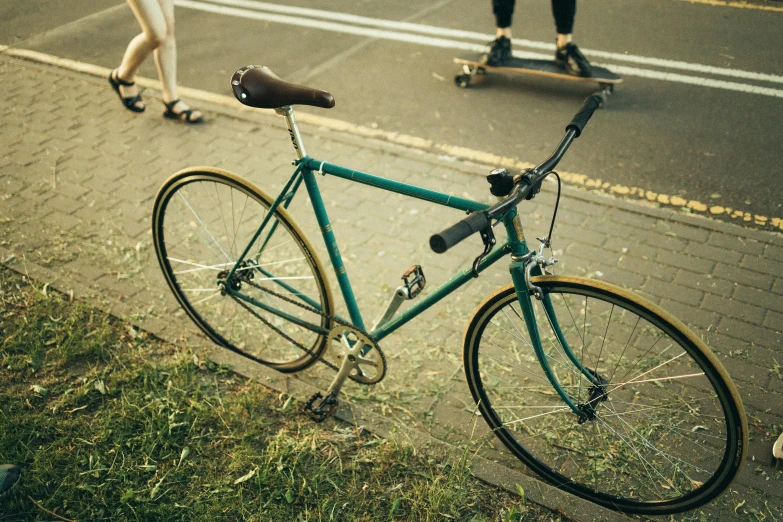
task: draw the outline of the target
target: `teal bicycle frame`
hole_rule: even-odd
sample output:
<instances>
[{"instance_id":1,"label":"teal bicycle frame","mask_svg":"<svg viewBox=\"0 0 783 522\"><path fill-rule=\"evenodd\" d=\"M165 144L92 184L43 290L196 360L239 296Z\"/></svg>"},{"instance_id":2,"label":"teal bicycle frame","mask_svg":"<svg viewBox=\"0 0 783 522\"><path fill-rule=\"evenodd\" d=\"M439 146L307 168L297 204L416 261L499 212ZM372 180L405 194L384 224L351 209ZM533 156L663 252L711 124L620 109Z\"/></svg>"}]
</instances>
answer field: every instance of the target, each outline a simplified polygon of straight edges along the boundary
<instances>
[{"instance_id":1,"label":"teal bicycle frame","mask_svg":"<svg viewBox=\"0 0 783 522\"><path fill-rule=\"evenodd\" d=\"M250 250L264 231L279 206L288 207L303 182L310 200L352 324L362 330L366 328L338 247L317 182L316 175L329 175L466 212L487 210L489 205L400 182L345 168L309 157L304 151L301 138L290 106L277 111L286 117L291 138L298 155L296 169L273 203L252 239L230 271L227 280L231 279L236 271L249 256ZM521 259L530 252L525 240L517 209L512 209L501 220L507 232L506 240L492 249L477 266L476 270L480 273L507 255L513 256L509 269L534 351L548 379L562 400L578 415L581 410L564 391L550 366L543 348L531 299L525 279L525 262ZM381 340L476 277L471 266L458 273L411 307L398 313L369 333L375 342ZM226 285L226 291L235 297L319 334L328 335L328 330L290 315ZM593 384L598 384L593 373L582 365L567 343L554 314L549 297L545 295L542 300L554 332L568 357ZM274 281L304 300L306 304L320 310L321 304L299 293L284 281ZM277 226L275 221L270 227L260 249L266 244ZM257 267L268 277L272 275ZM536 268L537 276L542 273Z\"/></svg>"}]
</instances>

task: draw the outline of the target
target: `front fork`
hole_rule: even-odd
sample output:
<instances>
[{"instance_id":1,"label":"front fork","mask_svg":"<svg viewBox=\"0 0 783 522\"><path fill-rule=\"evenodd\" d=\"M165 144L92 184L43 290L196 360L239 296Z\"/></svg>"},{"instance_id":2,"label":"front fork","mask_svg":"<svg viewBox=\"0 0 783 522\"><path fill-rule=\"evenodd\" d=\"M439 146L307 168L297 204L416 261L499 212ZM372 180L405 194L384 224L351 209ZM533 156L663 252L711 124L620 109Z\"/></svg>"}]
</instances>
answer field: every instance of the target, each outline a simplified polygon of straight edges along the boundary
<instances>
[{"instance_id":1,"label":"front fork","mask_svg":"<svg viewBox=\"0 0 783 522\"><path fill-rule=\"evenodd\" d=\"M534 352L544 373L560 398L579 418L580 423L591 418L591 409L593 401L589 401L585 404L578 404L565 392L550 365L544 350L531 296L535 296L542 304L554 335L571 363L592 383L593 387L605 386L604 381L591 370L583 366L567 342L557 319L549 296L531 282L531 276L544 275L540 266L548 266L555 263L554 259L547 260L543 256L543 246L548 244L548 238L539 239L543 244L537 255L527 247L519 215L515 211L513 216L509 216L503 220L506 227L509 238L517 238L510 241L512 252L512 261L509 267L516 294L528 331Z\"/></svg>"}]
</instances>

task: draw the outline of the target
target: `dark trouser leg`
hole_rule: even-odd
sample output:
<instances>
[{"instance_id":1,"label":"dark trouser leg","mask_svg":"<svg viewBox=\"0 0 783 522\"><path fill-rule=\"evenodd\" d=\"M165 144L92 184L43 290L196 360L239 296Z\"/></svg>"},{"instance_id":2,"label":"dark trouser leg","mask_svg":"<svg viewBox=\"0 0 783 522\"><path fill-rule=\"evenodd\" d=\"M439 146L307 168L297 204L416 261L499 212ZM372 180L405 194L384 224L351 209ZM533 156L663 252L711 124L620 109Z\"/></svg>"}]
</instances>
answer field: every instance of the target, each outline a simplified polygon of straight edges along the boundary
<instances>
[{"instance_id":1,"label":"dark trouser leg","mask_svg":"<svg viewBox=\"0 0 783 522\"><path fill-rule=\"evenodd\" d=\"M556 27L557 34L570 34L573 32L573 28L576 10L576 0L551 0L552 10L554 16Z\"/></svg>"},{"instance_id":2,"label":"dark trouser leg","mask_svg":"<svg viewBox=\"0 0 783 522\"><path fill-rule=\"evenodd\" d=\"M492 0L493 10L496 20L496 27L501 28L506 28L511 26L512 22L512 17L514 9L515 0Z\"/></svg>"}]
</instances>

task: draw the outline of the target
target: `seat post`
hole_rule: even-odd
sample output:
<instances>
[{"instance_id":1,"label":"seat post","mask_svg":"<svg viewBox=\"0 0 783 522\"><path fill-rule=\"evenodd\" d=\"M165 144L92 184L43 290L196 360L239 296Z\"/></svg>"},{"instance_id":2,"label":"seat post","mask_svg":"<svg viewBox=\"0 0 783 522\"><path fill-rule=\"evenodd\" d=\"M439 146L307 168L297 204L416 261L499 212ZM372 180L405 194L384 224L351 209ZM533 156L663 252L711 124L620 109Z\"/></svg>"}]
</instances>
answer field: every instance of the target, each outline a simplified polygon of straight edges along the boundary
<instances>
[{"instance_id":1,"label":"seat post","mask_svg":"<svg viewBox=\"0 0 783 522\"><path fill-rule=\"evenodd\" d=\"M290 106L284 106L275 109L275 112L285 117L290 137L294 148L297 154L297 159L301 159L307 155L304 146L302 137L295 118L293 108Z\"/></svg>"}]
</instances>

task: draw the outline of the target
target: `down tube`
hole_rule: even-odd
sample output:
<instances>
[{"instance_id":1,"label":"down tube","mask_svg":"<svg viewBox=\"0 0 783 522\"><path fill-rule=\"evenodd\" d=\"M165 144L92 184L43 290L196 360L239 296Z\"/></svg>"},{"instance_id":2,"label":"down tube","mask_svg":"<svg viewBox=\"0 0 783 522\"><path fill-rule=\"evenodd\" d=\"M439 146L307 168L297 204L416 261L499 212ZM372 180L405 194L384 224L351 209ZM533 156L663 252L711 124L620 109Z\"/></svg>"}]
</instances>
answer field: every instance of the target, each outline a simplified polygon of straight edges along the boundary
<instances>
[{"instance_id":1,"label":"down tube","mask_svg":"<svg viewBox=\"0 0 783 522\"><path fill-rule=\"evenodd\" d=\"M374 340L379 341L408 322L427 309L465 284L474 279L472 267L469 267L456 275L439 287L431 294L403 312L399 314L388 323L370 333ZM494 249L478 266L478 271L481 272L505 256L510 252L508 243L504 243Z\"/></svg>"}]
</instances>

